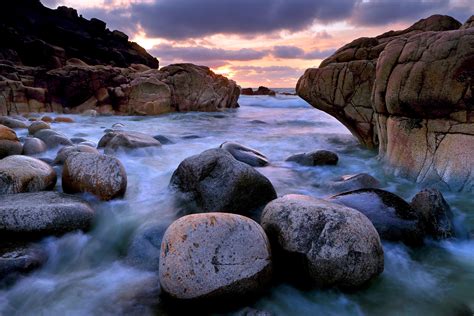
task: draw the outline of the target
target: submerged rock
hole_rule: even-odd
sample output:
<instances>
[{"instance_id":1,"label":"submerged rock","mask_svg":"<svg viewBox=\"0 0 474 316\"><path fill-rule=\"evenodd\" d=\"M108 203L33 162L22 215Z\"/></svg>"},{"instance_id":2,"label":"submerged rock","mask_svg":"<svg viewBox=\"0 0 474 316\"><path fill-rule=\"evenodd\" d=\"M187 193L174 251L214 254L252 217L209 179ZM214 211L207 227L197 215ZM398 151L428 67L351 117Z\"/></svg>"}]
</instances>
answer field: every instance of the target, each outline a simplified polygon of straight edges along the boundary
<instances>
[{"instance_id":1,"label":"submerged rock","mask_svg":"<svg viewBox=\"0 0 474 316\"><path fill-rule=\"evenodd\" d=\"M27 273L39 267L47 261L47 252L37 246L12 243L2 243L0 246L0 281L11 276L15 277L19 274Z\"/></svg>"},{"instance_id":2,"label":"submerged rock","mask_svg":"<svg viewBox=\"0 0 474 316\"><path fill-rule=\"evenodd\" d=\"M413 198L410 205L420 216L425 228L427 234L436 239L443 239L453 237L455 235L453 222L453 214L450 207L439 190L432 189L425 189L416 194Z\"/></svg>"},{"instance_id":3,"label":"submerged rock","mask_svg":"<svg viewBox=\"0 0 474 316\"><path fill-rule=\"evenodd\" d=\"M381 185L379 181L370 175L366 173L358 173L360 174L349 175L345 175L332 181L328 183L329 189L332 192L337 193L367 188L379 188Z\"/></svg>"},{"instance_id":4,"label":"submerged rock","mask_svg":"<svg viewBox=\"0 0 474 316\"><path fill-rule=\"evenodd\" d=\"M225 142L219 147L229 152L234 158L251 166L256 167L261 167L265 166L269 164L268 158L260 152L256 150L242 145L234 142Z\"/></svg>"},{"instance_id":5,"label":"submerged rock","mask_svg":"<svg viewBox=\"0 0 474 316\"><path fill-rule=\"evenodd\" d=\"M94 216L94 212L86 202L79 198L72 196L56 192L38 192L34 193L5 194L0 195L0 232L3 236L15 238L38 237L52 235L57 235L76 230L86 230L91 226Z\"/></svg>"},{"instance_id":6,"label":"submerged rock","mask_svg":"<svg viewBox=\"0 0 474 316\"><path fill-rule=\"evenodd\" d=\"M310 166L327 165L337 165L339 159L337 155L331 151L323 150L312 151L312 152L297 154L293 155L287 158L286 161L292 161L302 165Z\"/></svg>"},{"instance_id":7,"label":"submerged rock","mask_svg":"<svg viewBox=\"0 0 474 316\"><path fill-rule=\"evenodd\" d=\"M22 150L22 145L17 137L15 131L8 127L0 124L0 159L8 156L21 154Z\"/></svg>"},{"instance_id":8,"label":"submerged rock","mask_svg":"<svg viewBox=\"0 0 474 316\"><path fill-rule=\"evenodd\" d=\"M280 259L283 273L295 274L299 277L306 280L310 277L311 282L321 287L339 287L345 289L354 289L360 287L383 272L384 266L384 257L383 250L379 235L373 225L366 216L356 210L323 200L301 195L287 195L270 202L264 209L261 220L262 226L270 239L276 256L275 261L278 265Z\"/></svg>"},{"instance_id":9,"label":"submerged rock","mask_svg":"<svg viewBox=\"0 0 474 316\"><path fill-rule=\"evenodd\" d=\"M161 286L163 291L175 299L190 300L215 299L225 298L235 300L243 296L248 296L263 289L270 280L272 263L269 242L263 230L257 223L250 219L239 215L222 213L192 214L181 218L174 222L167 230L163 239L159 272Z\"/></svg>"},{"instance_id":10,"label":"submerged rock","mask_svg":"<svg viewBox=\"0 0 474 316\"><path fill-rule=\"evenodd\" d=\"M94 153L82 152L78 153L70 153L64 164L62 176L62 186L65 193L90 193L102 200L110 200L116 198L121 197L125 194L127 186L127 174L121 162L117 159L113 157Z\"/></svg>"},{"instance_id":11,"label":"submerged rock","mask_svg":"<svg viewBox=\"0 0 474 316\"><path fill-rule=\"evenodd\" d=\"M34 192L53 189L56 183L57 178L56 173L53 168L44 162L35 158L25 156L16 155L10 156L0 160L0 194L8 194L28 192Z\"/></svg>"},{"instance_id":12,"label":"submerged rock","mask_svg":"<svg viewBox=\"0 0 474 316\"><path fill-rule=\"evenodd\" d=\"M186 202L190 202L195 203L199 211L210 212L228 212L244 214L262 206L276 198L276 192L271 183L268 179L253 168L248 165L237 160L229 153L222 149L210 149L198 155L193 156L186 159L180 164L173 174L170 182L170 186L178 190L178 197Z\"/></svg>"},{"instance_id":13,"label":"submerged rock","mask_svg":"<svg viewBox=\"0 0 474 316\"><path fill-rule=\"evenodd\" d=\"M380 189L361 189L342 193L330 197L329 201L356 209L368 217L379 233L381 238L391 241L401 241L409 245L418 245L422 244L425 233L418 214L406 201L394 194Z\"/></svg>"}]
</instances>

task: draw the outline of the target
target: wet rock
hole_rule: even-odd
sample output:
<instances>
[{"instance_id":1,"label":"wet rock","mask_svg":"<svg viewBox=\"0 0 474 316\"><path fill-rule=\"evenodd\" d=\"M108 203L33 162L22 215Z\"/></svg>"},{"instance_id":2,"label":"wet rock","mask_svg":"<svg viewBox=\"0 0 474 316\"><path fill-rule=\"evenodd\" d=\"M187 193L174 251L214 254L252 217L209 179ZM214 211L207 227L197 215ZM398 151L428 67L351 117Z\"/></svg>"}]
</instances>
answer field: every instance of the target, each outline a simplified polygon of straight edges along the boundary
<instances>
[{"instance_id":1,"label":"wet rock","mask_svg":"<svg viewBox=\"0 0 474 316\"><path fill-rule=\"evenodd\" d=\"M58 152L54 161L55 164L63 164L70 154L74 153L83 152L91 153L99 155L99 151L95 148L90 146L82 145L78 145L70 146L66 146L60 149Z\"/></svg>"},{"instance_id":2,"label":"wet rock","mask_svg":"<svg viewBox=\"0 0 474 316\"><path fill-rule=\"evenodd\" d=\"M200 211L211 212L219 212L246 213L262 206L276 198L276 193L270 181L265 177L253 168L246 164L236 160L230 153L222 149L210 149L198 155L192 156L184 160L178 167L173 174L170 183L171 187L177 189L177 197L184 201L194 203Z\"/></svg>"},{"instance_id":3,"label":"wet rock","mask_svg":"<svg viewBox=\"0 0 474 316\"><path fill-rule=\"evenodd\" d=\"M51 128L49 124L45 122L41 121L37 121L32 123L30 124L32 125L28 126L28 131L30 135L33 135L40 130L45 129L49 129Z\"/></svg>"},{"instance_id":4,"label":"wet rock","mask_svg":"<svg viewBox=\"0 0 474 316\"><path fill-rule=\"evenodd\" d=\"M367 216L374 225L382 239L396 242L401 241L409 245L418 245L422 244L425 233L418 214L406 201L394 194L380 189L362 189L341 193L330 197L329 201L353 208L361 212Z\"/></svg>"},{"instance_id":5,"label":"wet rock","mask_svg":"<svg viewBox=\"0 0 474 316\"><path fill-rule=\"evenodd\" d=\"M47 146L41 139L33 137L27 137L24 142L22 154L30 156L45 152L48 149Z\"/></svg>"},{"instance_id":6,"label":"wet rock","mask_svg":"<svg viewBox=\"0 0 474 316\"><path fill-rule=\"evenodd\" d=\"M265 208L262 214L261 224L272 243L272 248L277 256L281 256L285 263L283 270L290 271L297 271L299 277L305 279L310 278L313 283L321 287L339 287L345 289L357 289L383 272L384 266L384 256L380 238L376 230L368 218L356 210L323 200L301 195L287 195L269 203ZM276 256L275 262L279 262Z\"/></svg>"},{"instance_id":7,"label":"wet rock","mask_svg":"<svg viewBox=\"0 0 474 316\"><path fill-rule=\"evenodd\" d=\"M256 167L261 167L265 166L269 164L267 157L258 151L254 149L250 148L234 142L225 142L219 147L229 152L234 158L251 166Z\"/></svg>"},{"instance_id":8,"label":"wet rock","mask_svg":"<svg viewBox=\"0 0 474 316\"><path fill-rule=\"evenodd\" d=\"M325 165L336 165L339 159L336 153L325 150L319 150L311 152L305 153L292 155L285 161L292 161L302 165L310 166Z\"/></svg>"},{"instance_id":9,"label":"wet rock","mask_svg":"<svg viewBox=\"0 0 474 316\"><path fill-rule=\"evenodd\" d=\"M87 142L88 140L84 138L80 137L74 137L70 139L73 144L78 144L83 142ZM96 147L95 145L94 147Z\"/></svg>"},{"instance_id":10,"label":"wet rock","mask_svg":"<svg viewBox=\"0 0 474 316\"><path fill-rule=\"evenodd\" d=\"M379 181L370 175L366 173L358 173L360 174L349 175L345 175L330 182L329 183L329 191L336 193L350 191L367 188L379 188L381 185Z\"/></svg>"},{"instance_id":11,"label":"wet rock","mask_svg":"<svg viewBox=\"0 0 474 316\"><path fill-rule=\"evenodd\" d=\"M105 155L98 155L95 153L82 152L80 153L70 153L64 164L62 176L62 186L65 193L74 193L87 192L92 194L103 200L110 200L115 198L122 197L125 193L127 185L127 176L124 168L121 162L117 159L113 157Z\"/></svg>"},{"instance_id":12,"label":"wet rock","mask_svg":"<svg viewBox=\"0 0 474 316\"><path fill-rule=\"evenodd\" d=\"M72 146L73 144L69 138L65 135L51 129L42 129L35 133L34 137L38 138L45 142L49 150L50 149L55 148L61 146Z\"/></svg>"},{"instance_id":13,"label":"wet rock","mask_svg":"<svg viewBox=\"0 0 474 316\"><path fill-rule=\"evenodd\" d=\"M21 154L22 150L22 145L17 137L16 133L10 128L0 124L0 159L8 156Z\"/></svg>"},{"instance_id":14,"label":"wet rock","mask_svg":"<svg viewBox=\"0 0 474 316\"><path fill-rule=\"evenodd\" d=\"M56 192L37 192L33 193L5 194L0 195L0 231L2 236L26 238L53 235L59 235L71 231L88 229L91 225L94 217L94 212L86 202L79 198L72 196Z\"/></svg>"},{"instance_id":15,"label":"wet rock","mask_svg":"<svg viewBox=\"0 0 474 316\"><path fill-rule=\"evenodd\" d=\"M14 243L9 243L2 243L0 246L0 280L10 277L29 272L39 267L47 261L47 252L37 246Z\"/></svg>"},{"instance_id":16,"label":"wet rock","mask_svg":"<svg viewBox=\"0 0 474 316\"><path fill-rule=\"evenodd\" d=\"M453 214L449 205L444 198L441 192L435 189L431 188L429 189L425 189L416 194L413 198L410 205L420 216L425 228L427 234L436 239L443 239L453 237L455 236L453 221Z\"/></svg>"},{"instance_id":17,"label":"wet rock","mask_svg":"<svg viewBox=\"0 0 474 316\"><path fill-rule=\"evenodd\" d=\"M183 217L174 222L167 230L163 238L159 272L161 286L163 291L173 298L185 300L197 300L223 298L239 299L239 297L251 295L264 288L270 279L271 269L271 256L269 242L263 230L257 223L250 219L239 215L222 213L210 213L206 214L196 214Z\"/></svg>"},{"instance_id":18,"label":"wet rock","mask_svg":"<svg viewBox=\"0 0 474 316\"><path fill-rule=\"evenodd\" d=\"M266 87L262 86L259 86L257 90L253 92L253 95L260 95L275 96L276 94L276 92Z\"/></svg>"},{"instance_id":19,"label":"wet rock","mask_svg":"<svg viewBox=\"0 0 474 316\"><path fill-rule=\"evenodd\" d=\"M160 142L163 145L172 144L176 143L169 138L163 135L155 135L157 136L153 136L153 138Z\"/></svg>"},{"instance_id":20,"label":"wet rock","mask_svg":"<svg viewBox=\"0 0 474 316\"><path fill-rule=\"evenodd\" d=\"M67 117L58 117L54 118L53 122L58 123L72 123L75 121L71 118Z\"/></svg>"},{"instance_id":21,"label":"wet rock","mask_svg":"<svg viewBox=\"0 0 474 316\"><path fill-rule=\"evenodd\" d=\"M252 88L242 88L241 91L241 95L253 95L254 93Z\"/></svg>"},{"instance_id":22,"label":"wet rock","mask_svg":"<svg viewBox=\"0 0 474 316\"><path fill-rule=\"evenodd\" d=\"M0 116L0 124L13 129L20 129L27 128L27 124L23 121L11 117L5 116Z\"/></svg>"},{"instance_id":23,"label":"wet rock","mask_svg":"<svg viewBox=\"0 0 474 316\"><path fill-rule=\"evenodd\" d=\"M49 123L52 123L53 122L53 118L49 116L43 116L41 119L41 121Z\"/></svg>"},{"instance_id":24,"label":"wet rock","mask_svg":"<svg viewBox=\"0 0 474 316\"><path fill-rule=\"evenodd\" d=\"M56 173L52 167L40 160L30 157L17 155L13 155L0 160L0 194L7 194L27 192L34 192L53 189L57 181Z\"/></svg>"},{"instance_id":25,"label":"wet rock","mask_svg":"<svg viewBox=\"0 0 474 316\"><path fill-rule=\"evenodd\" d=\"M104 147L104 152L107 154L113 154L119 151L124 151L137 149L144 148L154 148L161 147L161 143L157 140L151 136L146 134L137 132L121 131L112 131L104 135L100 140L98 146L100 148Z\"/></svg>"},{"instance_id":26,"label":"wet rock","mask_svg":"<svg viewBox=\"0 0 474 316\"><path fill-rule=\"evenodd\" d=\"M203 138L202 136L198 135L187 135L180 137L183 139L196 139Z\"/></svg>"}]
</instances>

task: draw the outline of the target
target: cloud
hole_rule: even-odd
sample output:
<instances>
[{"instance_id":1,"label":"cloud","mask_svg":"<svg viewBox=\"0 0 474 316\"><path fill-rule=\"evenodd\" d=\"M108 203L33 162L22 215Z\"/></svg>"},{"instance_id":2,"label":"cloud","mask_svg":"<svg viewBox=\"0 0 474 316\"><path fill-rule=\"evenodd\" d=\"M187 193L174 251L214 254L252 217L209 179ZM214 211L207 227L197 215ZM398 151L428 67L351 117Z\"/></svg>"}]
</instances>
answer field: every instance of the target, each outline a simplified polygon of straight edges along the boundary
<instances>
[{"instance_id":1,"label":"cloud","mask_svg":"<svg viewBox=\"0 0 474 316\"><path fill-rule=\"evenodd\" d=\"M335 49L319 50L315 50L307 52L300 48L295 46L275 46L272 52L272 55L277 58L288 59L323 59L329 56L335 52Z\"/></svg>"},{"instance_id":2,"label":"cloud","mask_svg":"<svg viewBox=\"0 0 474 316\"><path fill-rule=\"evenodd\" d=\"M278 83L277 86L284 87L290 87L294 86L294 82L304 73L304 69L294 67L284 66L230 66L233 73L233 79L244 86L259 85L271 85L276 88L275 83Z\"/></svg>"}]
</instances>

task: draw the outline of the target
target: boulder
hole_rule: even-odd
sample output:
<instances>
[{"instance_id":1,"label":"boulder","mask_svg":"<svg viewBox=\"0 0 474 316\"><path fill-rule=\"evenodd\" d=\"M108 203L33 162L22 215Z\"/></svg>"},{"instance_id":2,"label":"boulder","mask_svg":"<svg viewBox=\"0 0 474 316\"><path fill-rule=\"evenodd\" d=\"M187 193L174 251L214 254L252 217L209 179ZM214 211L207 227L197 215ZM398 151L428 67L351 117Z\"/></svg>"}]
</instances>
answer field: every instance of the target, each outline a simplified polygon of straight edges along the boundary
<instances>
[{"instance_id":1,"label":"boulder","mask_svg":"<svg viewBox=\"0 0 474 316\"><path fill-rule=\"evenodd\" d=\"M276 92L266 87L262 86L259 86L257 90L253 92L253 95L262 95L275 96L276 94Z\"/></svg>"},{"instance_id":2,"label":"boulder","mask_svg":"<svg viewBox=\"0 0 474 316\"><path fill-rule=\"evenodd\" d=\"M444 198L441 192L435 189L429 188L431 189L425 189L416 194L413 198L410 204L413 209L419 214L424 225L426 233L432 237L439 240L456 236L455 235L453 220L453 214L449 205Z\"/></svg>"},{"instance_id":3,"label":"boulder","mask_svg":"<svg viewBox=\"0 0 474 316\"><path fill-rule=\"evenodd\" d=\"M0 116L0 124L10 128L13 129L20 129L27 128L27 126L25 122L11 117L5 116Z\"/></svg>"},{"instance_id":4,"label":"boulder","mask_svg":"<svg viewBox=\"0 0 474 316\"><path fill-rule=\"evenodd\" d=\"M22 154L25 155L30 156L45 152L48 149L47 146L41 139L33 137L27 137L24 142Z\"/></svg>"},{"instance_id":5,"label":"boulder","mask_svg":"<svg viewBox=\"0 0 474 316\"><path fill-rule=\"evenodd\" d=\"M171 186L177 190L177 197L183 201L195 204L199 211L210 212L228 212L244 214L263 206L270 201L276 198L276 193L271 183L268 179L253 168L246 164L237 160L229 153L222 149L210 149L198 155L192 156L184 160L173 173L170 183Z\"/></svg>"},{"instance_id":6,"label":"boulder","mask_svg":"<svg viewBox=\"0 0 474 316\"><path fill-rule=\"evenodd\" d=\"M384 254L379 235L373 225L367 217L356 210L323 200L301 195L287 195L271 202L266 206L262 214L261 223L271 242L275 253L275 263L281 256L283 267L283 272L295 272L302 279L310 279L312 283L320 287L339 287L345 289L355 289L362 286L383 272L384 266Z\"/></svg>"},{"instance_id":7,"label":"boulder","mask_svg":"<svg viewBox=\"0 0 474 316\"><path fill-rule=\"evenodd\" d=\"M33 135L40 130L45 129L49 129L51 128L49 124L43 121L36 121L32 123L28 127L28 131L30 135Z\"/></svg>"},{"instance_id":8,"label":"boulder","mask_svg":"<svg viewBox=\"0 0 474 316\"><path fill-rule=\"evenodd\" d=\"M37 192L33 193L5 194L0 195L0 229L1 235L10 238L17 238L38 237L52 235L59 235L71 231L88 229L91 225L94 217L94 212L86 202L79 198L72 196L56 192Z\"/></svg>"},{"instance_id":9,"label":"boulder","mask_svg":"<svg viewBox=\"0 0 474 316\"><path fill-rule=\"evenodd\" d=\"M65 135L61 133L51 129L41 129L34 134L34 137L38 138L45 142L49 150L50 149L55 148L61 146L72 146L73 144L69 138Z\"/></svg>"},{"instance_id":10,"label":"boulder","mask_svg":"<svg viewBox=\"0 0 474 316\"><path fill-rule=\"evenodd\" d=\"M163 135L156 135L152 137L160 142L163 145L174 144L175 142L169 138Z\"/></svg>"},{"instance_id":11,"label":"boulder","mask_svg":"<svg viewBox=\"0 0 474 316\"><path fill-rule=\"evenodd\" d=\"M99 155L99 151L95 148L90 146L78 144L79 145L67 146L66 146L60 149L57 154L55 159L54 160L54 164L63 164L70 154L80 152L84 152L91 153Z\"/></svg>"},{"instance_id":12,"label":"boulder","mask_svg":"<svg viewBox=\"0 0 474 316\"><path fill-rule=\"evenodd\" d=\"M104 148L105 154L113 154L119 151L124 151L137 149L144 148L154 148L161 147L161 143L157 140L151 136L143 133L138 132L124 131L112 131L105 134L100 140L98 146L100 148Z\"/></svg>"},{"instance_id":13,"label":"boulder","mask_svg":"<svg viewBox=\"0 0 474 316\"><path fill-rule=\"evenodd\" d=\"M0 194L7 194L29 192L34 192L53 189L56 183L57 178L56 173L52 167L40 160L30 157L17 155L13 155L0 160Z\"/></svg>"},{"instance_id":14,"label":"boulder","mask_svg":"<svg viewBox=\"0 0 474 316\"><path fill-rule=\"evenodd\" d=\"M373 188L380 188L381 185L379 181L370 175L366 173L358 173L360 174L349 175L345 175L340 177L333 180L328 183L329 191L336 193L339 193L348 191L352 191L360 189Z\"/></svg>"},{"instance_id":15,"label":"boulder","mask_svg":"<svg viewBox=\"0 0 474 316\"><path fill-rule=\"evenodd\" d=\"M242 88L241 91L241 95L254 95L254 92L252 88Z\"/></svg>"},{"instance_id":16,"label":"boulder","mask_svg":"<svg viewBox=\"0 0 474 316\"><path fill-rule=\"evenodd\" d=\"M18 139L16 133L10 128L0 124L0 159L8 156L21 154L22 150L22 145Z\"/></svg>"},{"instance_id":17,"label":"boulder","mask_svg":"<svg viewBox=\"0 0 474 316\"><path fill-rule=\"evenodd\" d=\"M421 245L425 236L424 228L418 213L406 201L394 194L380 189L360 189L358 190L341 193L330 197L329 201L356 209L368 217L379 233L381 238L386 240L398 242L401 241L409 245Z\"/></svg>"},{"instance_id":18,"label":"boulder","mask_svg":"<svg viewBox=\"0 0 474 316\"><path fill-rule=\"evenodd\" d=\"M121 162L117 159L110 156L86 152L70 153L64 164L62 176L62 185L64 193L90 193L102 200L109 200L124 196L127 186L127 177L126 172Z\"/></svg>"},{"instance_id":19,"label":"boulder","mask_svg":"<svg viewBox=\"0 0 474 316\"><path fill-rule=\"evenodd\" d=\"M53 122L58 123L72 123L75 121L72 118L68 117L58 117L54 118Z\"/></svg>"},{"instance_id":20,"label":"boulder","mask_svg":"<svg viewBox=\"0 0 474 316\"><path fill-rule=\"evenodd\" d=\"M159 272L160 282L163 291L173 298L183 300L230 299L234 300L244 296L248 296L263 289L270 280L272 265L269 242L263 230L257 223L250 219L239 215L222 213L209 213L184 216L176 221L167 229L162 243Z\"/></svg>"},{"instance_id":21,"label":"boulder","mask_svg":"<svg viewBox=\"0 0 474 316\"><path fill-rule=\"evenodd\" d=\"M30 272L45 263L48 257L46 251L37 246L24 244L13 243L9 242L10 243L3 243L0 247L0 280L3 280L7 277Z\"/></svg>"},{"instance_id":22,"label":"boulder","mask_svg":"<svg viewBox=\"0 0 474 316\"><path fill-rule=\"evenodd\" d=\"M229 152L234 158L251 166L256 167L261 167L265 166L269 164L268 158L260 152L256 150L234 142L225 142L218 147L221 148Z\"/></svg>"},{"instance_id":23,"label":"boulder","mask_svg":"<svg viewBox=\"0 0 474 316\"><path fill-rule=\"evenodd\" d=\"M339 159L337 155L331 151L323 150L312 151L312 152L296 154L291 156L286 159L286 161L290 161L295 162L299 164L307 166L330 165L337 165Z\"/></svg>"}]
</instances>

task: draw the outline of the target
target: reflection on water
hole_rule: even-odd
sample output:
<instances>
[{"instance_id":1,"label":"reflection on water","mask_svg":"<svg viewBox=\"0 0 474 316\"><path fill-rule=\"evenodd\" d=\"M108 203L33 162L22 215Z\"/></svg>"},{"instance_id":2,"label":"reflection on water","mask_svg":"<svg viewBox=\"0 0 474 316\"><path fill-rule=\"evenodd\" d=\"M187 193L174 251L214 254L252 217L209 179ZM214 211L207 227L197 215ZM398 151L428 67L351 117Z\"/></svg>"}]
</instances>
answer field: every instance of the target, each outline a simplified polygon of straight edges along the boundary
<instances>
[{"instance_id":1,"label":"reflection on water","mask_svg":"<svg viewBox=\"0 0 474 316\"><path fill-rule=\"evenodd\" d=\"M102 203L86 195L99 214L94 229L87 234L77 233L41 241L51 257L45 266L15 283L0 289L0 315L65 315L118 314L153 314L153 305L158 302L158 282L155 274L129 266L124 258L129 244L137 228L146 223L157 222L167 226L178 215L167 188L172 172L183 159L228 141L239 142L263 152L271 162L271 166L258 169L272 181L279 195L295 193L324 197L329 195L326 183L332 179L342 175L366 172L380 180L384 188L409 200L418 190L411 182L384 174L374 152L361 147L343 126L330 116L312 108L299 98L290 96L268 97L243 96L239 101L241 108L221 113L178 113L155 117L92 117L74 116L74 124L59 123L52 126L70 137L82 137L97 143L104 131L116 123L125 124L124 129L165 136L175 143L133 155L120 154L119 158L125 166L128 176L128 188L125 199ZM449 315L474 309L474 242L462 238L454 241L430 244L420 249L413 250L401 245L385 243L385 272L366 289L355 293L341 293L337 291L303 291L285 284L278 285L252 306L281 315ZM471 195L446 193L446 198L454 209L458 234L464 237L474 228L474 203ZM292 154L317 149L328 149L338 153L340 160L338 166L312 167L297 166L284 160ZM51 151L43 155L54 159L55 153ZM19 131L19 136L26 136L24 131Z\"/></svg>"}]
</instances>

